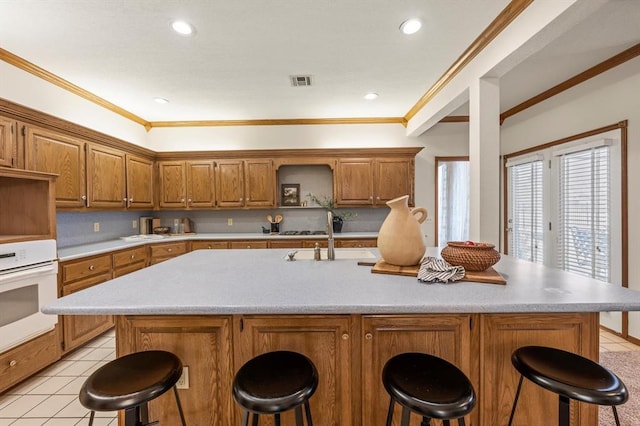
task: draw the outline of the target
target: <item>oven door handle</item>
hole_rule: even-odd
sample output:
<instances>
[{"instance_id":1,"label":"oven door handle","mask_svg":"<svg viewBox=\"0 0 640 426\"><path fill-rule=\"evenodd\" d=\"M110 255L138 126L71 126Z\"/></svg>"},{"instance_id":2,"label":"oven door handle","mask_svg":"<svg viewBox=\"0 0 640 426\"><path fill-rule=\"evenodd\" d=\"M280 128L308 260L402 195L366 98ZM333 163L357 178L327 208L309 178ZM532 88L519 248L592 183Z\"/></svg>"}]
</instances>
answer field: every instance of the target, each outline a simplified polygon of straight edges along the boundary
<instances>
[{"instance_id":1,"label":"oven door handle","mask_svg":"<svg viewBox=\"0 0 640 426\"><path fill-rule=\"evenodd\" d=\"M22 270L17 271L0 275L0 283L21 279L28 278L32 276L40 275L53 274L57 274L57 262L54 262L45 266L43 266Z\"/></svg>"}]
</instances>

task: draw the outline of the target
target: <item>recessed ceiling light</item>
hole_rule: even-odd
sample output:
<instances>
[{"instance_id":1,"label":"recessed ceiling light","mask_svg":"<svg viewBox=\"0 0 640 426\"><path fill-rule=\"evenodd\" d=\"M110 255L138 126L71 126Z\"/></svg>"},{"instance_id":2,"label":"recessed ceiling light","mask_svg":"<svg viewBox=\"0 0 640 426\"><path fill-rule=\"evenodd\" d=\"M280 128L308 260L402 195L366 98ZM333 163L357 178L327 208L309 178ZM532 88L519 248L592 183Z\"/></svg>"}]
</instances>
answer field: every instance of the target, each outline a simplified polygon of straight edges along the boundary
<instances>
[{"instance_id":1,"label":"recessed ceiling light","mask_svg":"<svg viewBox=\"0 0 640 426\"><path fill-rule=\"evenodd\" d=\"M194 27L190 24L184 21L178 20L171 22L171 26L173 30L179 34L183 35L188 36L192 35L195 31Z\"/></svg>"},{"instance_id":2,"label":"recessed ceiling light","mask_svg":"<svg viewBox=\"0 0 640 426\"><path fill-rule=\"evenodd\" d=\"M169 102L169 100L165 98L157 97L156 98L155 96L154 101L160 104L168 104Z\"/></svg>"},{"instance_id":3,"label":"recessed ceiling light","mask_svg":"<svg viewBox=\"0 0 640 426\"><path fill-rule=\"evenodd\" d=\"M400 30L403 34L408 35L414 34L419 31L422 25L421 21L419 19L415 18L411 18L411 19L406 20L399 26Z\"/></svg>"},{"instance_id":4,"label":"recessed ceiling light","mask_svg":"<svg viewBox=\"0 0 640 426\"><path fill-rule=\"evenodd\" d=\"M376 93L370 92L372 93L367 93L364 97L364 99L368 100L372 100L377 99L379 95Z\"/></svg>"}]
</instances>

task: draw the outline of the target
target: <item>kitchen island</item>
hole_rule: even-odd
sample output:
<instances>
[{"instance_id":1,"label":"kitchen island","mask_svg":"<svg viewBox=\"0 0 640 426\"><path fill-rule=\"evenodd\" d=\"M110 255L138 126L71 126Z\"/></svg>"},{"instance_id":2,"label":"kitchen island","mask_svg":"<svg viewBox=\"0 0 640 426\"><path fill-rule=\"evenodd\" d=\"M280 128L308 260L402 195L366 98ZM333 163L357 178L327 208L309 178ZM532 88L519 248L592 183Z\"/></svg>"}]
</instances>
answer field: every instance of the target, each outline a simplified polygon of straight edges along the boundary
<instances>
[{"instance_id":1,"label":"kitchen island","mask_svg":"<svg viewBox=\"0 0 640 426\"><path fill-rule=\"evenodd\" d=\"M508 280L506 285L459 282L451 284L424 284L411 277L372 274L370 267L357 265L357 260L376 261L377 250L338 249L335 261L285 260L288 250L198 250L65 297L44 308L45 313L69 315L116 314L117 355L159 347L177 353L189 370L189 388L180 391L190 425L230 425L239 423L239 412L231 397L232 376L245 361L265 351L284 349L300 351L310 357L318 368L321 383L311 402L316 425L383 425L389 399L380 381L382 366L393 354L406 351L421 351L440 356L456 364L470 377L478 395L478 404L470 416L471 424L490 426L506 424L518 378L510 362L511 351L525 344L543 344L566 349L597 360L599 311L640 310L640 293L505 256L494 268ZM540 413L548 414L545 424L556 423L557 398L533 386L525 388L523 404L519 407L515 423L537 425ZM177 413L167 395L151 405L152 417L159 417L167 424L175 424ZM597 425L597 411L594 406L581 405L572 419L574 425ZM429 249L427 255L437 255L436 249ZM285 425L293 419L285 416Z\"/></svg>"}]
</instances>

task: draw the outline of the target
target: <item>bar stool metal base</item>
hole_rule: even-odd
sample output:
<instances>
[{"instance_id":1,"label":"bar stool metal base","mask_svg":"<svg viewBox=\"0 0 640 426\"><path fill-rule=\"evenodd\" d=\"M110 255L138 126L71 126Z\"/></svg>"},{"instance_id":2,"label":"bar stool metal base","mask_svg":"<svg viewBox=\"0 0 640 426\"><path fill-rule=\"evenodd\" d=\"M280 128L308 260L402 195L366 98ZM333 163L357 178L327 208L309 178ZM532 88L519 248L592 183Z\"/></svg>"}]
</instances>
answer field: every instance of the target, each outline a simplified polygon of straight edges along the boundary
<instances>
[{"instance_id":1,"label":"bar stool metal base","mask_svg":"<svg viewBox=\"0 0 640 426\"><path fill-rule=\"evenodd\" d=\"M628 392L626 386L614 373L597 363L579 355L559 349L539 346L527 346L517 349L512 355L512 364L521 373L508 424L512 425L524 378L552 392L556 393L559 397L558 408L559 426L568 426L570 422L570 399L592 404L611 406L616 424L620 426L616 405L622 404L628 400Z\"/></svg>"}]
</instances>

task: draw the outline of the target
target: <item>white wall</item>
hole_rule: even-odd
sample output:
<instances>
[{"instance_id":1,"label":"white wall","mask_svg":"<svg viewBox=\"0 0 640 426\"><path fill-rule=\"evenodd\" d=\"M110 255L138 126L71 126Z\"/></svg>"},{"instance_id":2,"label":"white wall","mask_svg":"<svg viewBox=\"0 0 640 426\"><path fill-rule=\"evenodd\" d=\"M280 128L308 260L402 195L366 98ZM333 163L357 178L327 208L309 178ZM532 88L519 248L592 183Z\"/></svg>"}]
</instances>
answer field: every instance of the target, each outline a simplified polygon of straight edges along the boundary
<instances>
[{"instance_id":1,"label":"white wall","mask_svg":"<svg viewBox=\"0 0 640 426\"><path fill-rule=\"evenodd\" d=\"M83 126L137 145L145 146L147 135L143 126L123 117L80 97L17 68L0 60L0 97L13 102Z\"/></svg>"},{"instance_id":2,"label":"white wall","mask_svg":"<svg viewBox=\"0 0 640 426\"><path fill-rule=\"evenodd\" d=\"M619 122L628 119L628 206L629 228L628 236L629 268L629 287L640 292L640 262L636 262L640 247L640 223L635 219L640 208L640 169L640 133L638 129L640 121L640 57L535 106L505 121L501 133L501 151L503 155ZM640 339L640 313L630 313L629 335Z\"/></svg>"}]
</instances>

